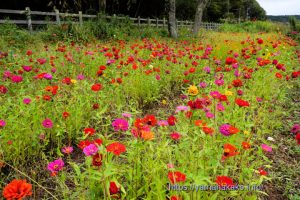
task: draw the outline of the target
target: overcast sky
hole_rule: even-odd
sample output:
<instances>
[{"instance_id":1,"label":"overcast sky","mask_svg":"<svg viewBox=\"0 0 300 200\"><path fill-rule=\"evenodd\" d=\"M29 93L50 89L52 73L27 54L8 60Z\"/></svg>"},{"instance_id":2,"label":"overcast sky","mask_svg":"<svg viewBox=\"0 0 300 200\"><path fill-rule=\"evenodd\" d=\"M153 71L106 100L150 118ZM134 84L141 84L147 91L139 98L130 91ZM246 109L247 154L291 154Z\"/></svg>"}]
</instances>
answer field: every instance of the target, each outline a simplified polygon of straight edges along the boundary
<instances>
[{"instance_id":1,"label":"overcast sky","mask_svg":"<svg viewBox=\"0 0 300 200\"><path fill-rule=\"evenodd\" d=\"M269 15L300 15L300 0L257 0L261 6L262 7L266 10L268 16Z\"/></svg>"}]
</instances>

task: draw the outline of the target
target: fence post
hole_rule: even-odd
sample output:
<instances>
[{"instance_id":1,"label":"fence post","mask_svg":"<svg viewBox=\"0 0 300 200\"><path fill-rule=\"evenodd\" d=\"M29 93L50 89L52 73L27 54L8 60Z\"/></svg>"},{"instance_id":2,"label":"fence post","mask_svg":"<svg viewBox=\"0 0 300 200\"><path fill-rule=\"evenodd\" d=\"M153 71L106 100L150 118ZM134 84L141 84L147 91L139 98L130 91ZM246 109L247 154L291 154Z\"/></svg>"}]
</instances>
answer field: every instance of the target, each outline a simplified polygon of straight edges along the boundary
<instances>
[{"instance_id":1,"label":"fence post","mask_svg":"<svg viewBox=\"0 0 300 200\"><path fill-rule=\"evenodd\" d=\"M82 11L79 11L79 21L81 27L83 24L83 20Z\"/></svg>"},{"instance_id":2,"label":"fence post","mask_svg":"<svg viewBox=\"0 0 300 200\"><path fill-rule=\"evenodd\" d=\"M31 13L31 12L29 7L26 7L25 10L26 10L27 22L29 31L32 32L33 29L32 28Z\"/></svg>"},{"instance_id":3,"label":"fence post","mask_svg":"<svg viewBox=\"0 0 300 200\"><path fill-rule=\"evenodd\" d=\"M140 16L138 16L138 27L140 27Z\"/></svg>"},{"instance_id":4,"label":"fence post","mask_svg":"<svg viewBox=\"0 0 300 200\"><path fill-rule=\"evenodd\" d=\"M158 19L158 18L156 18L156 28L158 28L158 22L159 24Z\"/></svg>"},{"instance_id":5,"label":"fence post","mask_svg":"<svg viewBox=\"0 0 300 200\"><path fill-rule=\"evenodd\" d=\"M55 8L56 20L57 25L60 25L61 24L60 20L59 11L56 9Z\"/></svg>"},{"instance_id":6,"label":"fence post","mask_svg":"<svg viewBox=\"0 0 300 200\"><path fill-rule=\"evenodd\" d=\"M163 21L163 28L165 28L166 24L166 20L164 16Z\"/></svg>"},{"instance_id":7,"label":"fence post","mask_svg":"<svg viewBox=\"0 0 300 200\"><path fill-rule=\"evenodd\" d=\"M148 27L150 27L150 20L149 16L147 20L148 24Z\"/></svg>"}]
</instances>

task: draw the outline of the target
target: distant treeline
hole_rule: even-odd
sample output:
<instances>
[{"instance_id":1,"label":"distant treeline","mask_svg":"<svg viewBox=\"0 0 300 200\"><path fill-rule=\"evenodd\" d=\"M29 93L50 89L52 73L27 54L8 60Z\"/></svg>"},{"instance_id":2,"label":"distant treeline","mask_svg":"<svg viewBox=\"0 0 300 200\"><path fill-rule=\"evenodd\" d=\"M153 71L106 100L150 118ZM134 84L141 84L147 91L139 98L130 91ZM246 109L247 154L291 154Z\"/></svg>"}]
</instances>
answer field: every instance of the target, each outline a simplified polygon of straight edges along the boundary
<instances>
[{"instance_id":1,"label":"distant treeline","mask_svg":"<svg viewBox=\"0 0 300 200\"><path fill-rule=\"evenodd\" d=\"M291 16L287 15L282 15L278 16L268 15L267 18L272 21L281 22L289 22L289 17ZM300 20L300 15L294 15L294 17L298 20Z\"/></svg>"},{"instance_id":2,"label":"distant treeline","mask_svg":"<svg viewBox=\"0 0 300 200\"><path fill-rule=\"evenodd\" d=\"M169 0L25 0L11 0L7 1L1 0L0 9L10 9L23 10L29 6L31 10L40 11L51 11L55 8L63 12L79 13L78 11L88 14L96 14L100 11L104 12L109 15L117 14L118 15L124 15L132 17L140 16L141 17L159 18L168 17L168 12ZM210 0L205 8L203 15L203 20L206 21L220 22L226 19L228 21L238 21L261 19L266 19L266 13L256 0ZM176 0L176 18L180 20L194 20L195 13L197 5L197 0Z\"/></svg>"}]
</instances>

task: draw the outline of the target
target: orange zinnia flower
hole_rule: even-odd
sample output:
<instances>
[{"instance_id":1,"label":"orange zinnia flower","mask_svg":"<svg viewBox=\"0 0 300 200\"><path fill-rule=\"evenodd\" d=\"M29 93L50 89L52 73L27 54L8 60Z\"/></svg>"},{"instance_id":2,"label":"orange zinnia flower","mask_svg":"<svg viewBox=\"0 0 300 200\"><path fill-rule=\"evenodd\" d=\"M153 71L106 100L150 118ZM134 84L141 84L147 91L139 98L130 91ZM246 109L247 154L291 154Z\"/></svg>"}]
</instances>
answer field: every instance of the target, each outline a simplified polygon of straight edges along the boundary
<instances>
[{"instance_id":1,"label":"orange zinnia flower","mask_svg":"<svg viewBox=\"0 0 300 200\"><path fill-rule=\"evenodd\" d=\"M4 198L8 199L8 200L12 199L16 199L21 200L25 197L27 196L31 196L32 194L32 185L26 182L26 180L17 180L15 179L7 185L6 186L3 190L3 194Z\"/></svg>"},{"instance_id":2,"label":"orange zinnia flower","mask_svg":"<svg viewBox=\"0 0 300 200\"><path fill-rule=\"evenodd\" d=\"M141 137L145 140L153 140L154 138L154 133L150 131L141 131Z\"/></svg>"}]
</instances>

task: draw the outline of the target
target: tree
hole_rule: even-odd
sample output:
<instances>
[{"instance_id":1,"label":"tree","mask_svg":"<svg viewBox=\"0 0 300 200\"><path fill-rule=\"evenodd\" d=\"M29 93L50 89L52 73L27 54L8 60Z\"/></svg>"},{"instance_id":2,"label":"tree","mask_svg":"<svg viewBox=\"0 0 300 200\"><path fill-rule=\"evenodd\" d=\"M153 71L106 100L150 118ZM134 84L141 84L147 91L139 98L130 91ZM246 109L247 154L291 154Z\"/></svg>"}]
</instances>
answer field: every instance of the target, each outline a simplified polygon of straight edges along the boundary
<instances>
[{"instance_id":1,"label":"tree","mask_svg":"<svg viewBox=\"0 0 300 200\"><path fill-rule=\"evenodd\" d=\"M168 27L169 33L171 37L176 38L178 37L177 33L176 18L176 9L175 0L169 0L169 14Z\"/></svg>"},{"instance_id":2,"label":"tree","mask_svg":"<svg viewBox=\"0 0 300 200\"><path fill-rule=\"evenodd\" d=\"M198 0L197 2L197 6L195 16L194 24L193 29L193 34L196 36L197 35L200 28L201 23L204 9L205 9L207 4L209 0Z\"/></svg>"},{"instance_id":3,"label":"tree","mask_svg":"<svg viewBox=\"0 0 300 200\"><path fill-rule=\"evenodd\" d=\"M105 13L106 9L106 0L99 0L99 12L104 13Z\"/></svg>"}]
</instances>

